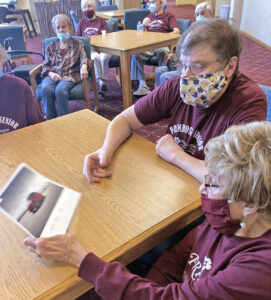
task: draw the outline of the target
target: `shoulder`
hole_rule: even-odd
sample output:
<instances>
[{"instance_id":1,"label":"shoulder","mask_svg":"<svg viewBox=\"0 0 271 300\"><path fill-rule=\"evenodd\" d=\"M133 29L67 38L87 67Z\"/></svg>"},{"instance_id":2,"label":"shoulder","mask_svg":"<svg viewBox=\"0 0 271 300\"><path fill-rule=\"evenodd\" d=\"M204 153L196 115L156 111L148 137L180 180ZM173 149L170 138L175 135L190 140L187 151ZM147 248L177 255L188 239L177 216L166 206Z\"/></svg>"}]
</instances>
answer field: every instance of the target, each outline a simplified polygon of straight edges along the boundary
<instances>
[{"instance_id":1,"label":"shoulder","mask_svg":"<svg viewBox=\"0 0 271 300\"><path fill-rule=\"evenodd\" d=\"M99 22L106 23L105 19L99 16L95 15L96 16L95 21Z\"/></svg>"},{"instance_id":2,"label":"shoulder","mask_svg":"<svg viewBox=\"0 0 271 300\"><path fill-rule=\"evenodd\" d=\"M23 90L31 90L26 81L18 77L7 74L3 74L2 78L1 79L3 86L2 85L1 89L7 88L5 89L11 89L12 91L12 88L16 88L16 91L18 91L18 89L22 91Z\"/></svg>"},{"instance_id":3,"label":"shoulder","mask_svg":"<svg viewBox=\"0 0 271 300\"><path fill-rule=\"evenodd\" d=\"M165 18L166 17L169 18L174 17L175 19L175 15L173 13L166 11L165 10L163 14Z\"/></svg>"}]
</instances>

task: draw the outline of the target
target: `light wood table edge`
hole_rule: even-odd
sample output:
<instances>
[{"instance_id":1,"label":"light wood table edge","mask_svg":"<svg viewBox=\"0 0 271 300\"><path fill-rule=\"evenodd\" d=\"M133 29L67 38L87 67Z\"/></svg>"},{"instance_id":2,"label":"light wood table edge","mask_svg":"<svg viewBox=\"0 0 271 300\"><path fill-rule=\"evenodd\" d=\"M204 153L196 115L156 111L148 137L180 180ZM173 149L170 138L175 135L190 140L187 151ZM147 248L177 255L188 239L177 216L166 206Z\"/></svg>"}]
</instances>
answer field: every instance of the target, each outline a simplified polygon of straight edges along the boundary
<instances>
[{"instance_id":1,"label":"light wood table edge","mask_svg":"<svg viewBox=\"0 0 271 300\"><path fill-rule=\"evenodd\" d=\"M129 264L129 263L178 231L197 219L198 218L203 215L200 198L199 200L170 216L158 224L157 224L142 234L136 237L121 247L102 257L102 259L108 262L113 261L118 261L125 265ZM68 300L77 297L92 288L92 285L88 283L74 274L73 276L63 282L57 289L53 288L35 299L42 300L48 299L61 300ZM136 247L136 255L134 251L135 246ZM142 253L139 256L138 253Z\"/></svg>"}]
</instances>

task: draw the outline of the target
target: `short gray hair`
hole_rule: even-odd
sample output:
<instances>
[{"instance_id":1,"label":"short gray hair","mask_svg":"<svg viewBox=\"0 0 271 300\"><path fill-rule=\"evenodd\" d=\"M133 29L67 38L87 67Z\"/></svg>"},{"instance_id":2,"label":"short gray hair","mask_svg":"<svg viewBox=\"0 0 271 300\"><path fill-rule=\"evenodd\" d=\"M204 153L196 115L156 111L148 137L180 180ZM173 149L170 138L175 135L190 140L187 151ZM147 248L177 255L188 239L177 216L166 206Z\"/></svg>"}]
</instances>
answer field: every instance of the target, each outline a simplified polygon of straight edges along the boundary
<instances>
[{"instance_id":1,"label":"short gray hair","mask_svg":"<svg viewBox=\"0 0 271 300\"><path fill-rule=\"evenodd\" d=\"M206 2L202 2L197 5L195 9L195 13L196 12L199 10L203 10L208 13L208 15L212 16L213 15L213 11L212 7L207 0Z\"/></svg>"},{"instance_id":2,"label":"short gray hair","mask_svg":"<svg viewBox=\"0 0 271 300\"><path fill-rule=\"evenodd\" d=\"M56 22L59 20L64 20L68 26L71 34L72 30L72 24L68 16L64 14L59 14L55 15L52 19L52 26L55 32L56 32Z\"/></svg>"},{"instance_id":3,"label":"short gray hair","mask_svg":"<svg viewBox=\"0 0 271 300\"><path fill-rule=\"evenodd\" d=\"M81 0L81 8L83 12L86 5L87 4L89 4L87 3L91 4L95 9L97 5L96 0Z\"/></svg>"},{"instance_id":4,"label":"short gray hair","mask_svg":"<svg viewBox=\"0 0 271 300\"><path fill-rule=\"evenodd\" d=\"M219 62L225 65L229 62L230 58L235 56L239 59L242 48L242 37L239 31L232 26L227 23L227 21L220 19L209 19L203 22L195 22L186 30L182 34L178 42L176 49L176 53L178 58L180 58L181 53L188 54L191 50L191 49L200 45L205 45L210 47L217 56ZM235 71L236 73L238 69L238 63Z\"/></svg>"}]
</instances>

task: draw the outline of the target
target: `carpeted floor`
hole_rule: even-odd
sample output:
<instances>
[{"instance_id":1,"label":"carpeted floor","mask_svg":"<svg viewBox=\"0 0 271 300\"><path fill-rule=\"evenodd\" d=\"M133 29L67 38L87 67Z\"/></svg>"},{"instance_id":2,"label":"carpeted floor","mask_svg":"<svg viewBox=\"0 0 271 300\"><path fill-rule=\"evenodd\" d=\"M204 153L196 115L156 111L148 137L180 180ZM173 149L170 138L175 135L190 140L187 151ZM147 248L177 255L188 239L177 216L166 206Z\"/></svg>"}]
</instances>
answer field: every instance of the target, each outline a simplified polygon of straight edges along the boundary
<instances>
[{"instance_id":1,"label":"carpeted floor","mask_svg":"<svg viewBox=\"0 0 271 300\"><path fill-rule=\"evenodd\" d=\"M243 51L240 60L240 71L247 75L258 83L271 86L271 51L258 44L247 37L243 36L244 45L243 46ZM110 69L109 74L108 91L105 98L99 96L100 106L99 114L111 120L122 111L122 91L115 78L115 69ZM154 142L164 135L167 124L166 120L150 125L145 126L136 133ZM168 10L174 12L177 18L188 18L194 21L194 10L193 6L185 6L185 8L177 7L168 0ZM28 49L32 51L41 52L42 44L40 36L31 38L27 38L27 43ZM79 100L77 101L70 101L69 106L70 113L72 112L84 109L84 102ZM147 83L152 90L154 88L154 84L153 80L149 80ZM145 71L146 75L151 72L152 68L146 66ZM36 56L32 56L35 63L41 62L37 56ZM90 99L93 99L93 93L90 91ZM92 109L93 109L95 103L91 103ZM136 98L132 99L135 103Z\"/></svg>"}]
</instances>

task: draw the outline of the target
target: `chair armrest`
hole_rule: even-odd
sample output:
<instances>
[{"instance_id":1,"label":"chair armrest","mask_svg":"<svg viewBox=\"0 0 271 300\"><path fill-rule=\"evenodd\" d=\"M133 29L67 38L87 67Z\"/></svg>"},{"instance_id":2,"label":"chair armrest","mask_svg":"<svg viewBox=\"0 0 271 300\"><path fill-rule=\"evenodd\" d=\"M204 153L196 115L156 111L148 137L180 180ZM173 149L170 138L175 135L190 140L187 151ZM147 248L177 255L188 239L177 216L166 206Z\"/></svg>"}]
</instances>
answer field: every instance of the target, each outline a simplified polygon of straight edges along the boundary
<instances>
[{"instance_id":1,"label":"chair armrest","mask_svg":"<svg viewBox=\"0 0 271 300\"><path fill-rule=\"evenodd\" d=\"M41 64L37 66L30 71L29 74L31 84L34 96L34 97L37 101L36 96L36 88L37 90L36 75L40 73L41 73L42 68L42 64Z\"/></svg>"}]
</instances>

